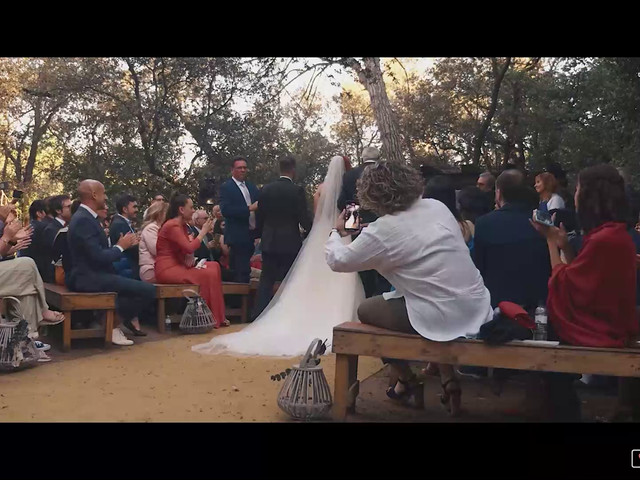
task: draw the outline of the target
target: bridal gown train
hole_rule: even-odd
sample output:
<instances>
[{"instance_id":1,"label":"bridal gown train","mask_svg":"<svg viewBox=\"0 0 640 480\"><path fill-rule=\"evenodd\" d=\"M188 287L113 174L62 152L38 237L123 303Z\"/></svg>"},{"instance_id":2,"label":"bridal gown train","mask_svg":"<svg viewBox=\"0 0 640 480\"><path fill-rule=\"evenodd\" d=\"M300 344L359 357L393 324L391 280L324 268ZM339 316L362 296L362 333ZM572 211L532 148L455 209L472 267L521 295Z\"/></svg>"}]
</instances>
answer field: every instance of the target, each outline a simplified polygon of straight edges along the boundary
<instances>
[{"instance_id":1,"label":"bridal gown train","mask_svg":"<svg viewBox=\"0 0 640 480\"><path fill-rule=\"evenodd\" d=\"M193 346L193 351L205 354L230 354L276 356L298 356L304 354L314 337L331 343L333 327L346 321L357 321L357 308L364 299L364 291L357 273L334 273L327 265L325 255L325 243L338 215L336 206L345 169L343 157L333 157L328 169L313 226L295 261L270 304L256 320L238 332L217 336L207 343ZM347 237L342 240L348 244L352 239Z\"/></svg>"}]
</instances>

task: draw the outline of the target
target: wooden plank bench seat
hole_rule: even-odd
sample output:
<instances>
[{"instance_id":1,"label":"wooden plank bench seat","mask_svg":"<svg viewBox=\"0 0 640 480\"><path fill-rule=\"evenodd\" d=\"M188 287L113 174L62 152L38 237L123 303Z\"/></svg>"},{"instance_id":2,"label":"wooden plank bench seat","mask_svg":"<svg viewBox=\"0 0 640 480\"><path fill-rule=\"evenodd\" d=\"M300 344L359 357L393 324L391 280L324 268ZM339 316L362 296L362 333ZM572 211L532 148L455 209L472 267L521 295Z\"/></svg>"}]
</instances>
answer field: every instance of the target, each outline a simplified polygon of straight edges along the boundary
<instances>
[{"instance_id":1,"label":"wooden plank bench seat","mask_svg":"<svg viewBox=\"0 0 640 480\"><path fill-rule=\"evenodd\" d=\"M191 284L155 284L156 289L157 309L157 328L159 333L165 333L166 305L166 299L175 298L182 298L184 290L188 289L196 291L198 294L200 291L200 286Z\"/></svg>"},{"instance_id":2,"label":"wooden plank bench seat","mask_svg":"<svg viewBox=\"0 0 640 480\"><path fill-rule=\"evenodd\" d=\"M46 299L49 306L64 313L63 332L63 350L68 351L71 347L71 340L79 338L105 338L105 347L111 346L113 328L117 294L113 292L87 293L73 292L68 290L66 286L61 286L56 284L44 283ZM106 310L106 316L104 328L71 330L71 312L78 310Z\"/></svg>"},{"instance_id":3,"label":"wooden plank bench seat","mask_svg":"<svg viewBox=\"0 0 640 480\"><path fill-rule=\"evenodd\" d=\"M522 341L515 341L495 347L479 340L463 339L446 342L430 341L420 336L393 331L358 323L347 322L333 328L332 350L336 355L334 399L332 415L335 420L344 420L347 413L355 413L355 402L359 388L357 378L358 356L385 357L424 362L433 362L457 365L466 365L523 370L593 374L626 377L640 377L640 348L599 348L559 345Z\"/></svg>"}]
</instances>

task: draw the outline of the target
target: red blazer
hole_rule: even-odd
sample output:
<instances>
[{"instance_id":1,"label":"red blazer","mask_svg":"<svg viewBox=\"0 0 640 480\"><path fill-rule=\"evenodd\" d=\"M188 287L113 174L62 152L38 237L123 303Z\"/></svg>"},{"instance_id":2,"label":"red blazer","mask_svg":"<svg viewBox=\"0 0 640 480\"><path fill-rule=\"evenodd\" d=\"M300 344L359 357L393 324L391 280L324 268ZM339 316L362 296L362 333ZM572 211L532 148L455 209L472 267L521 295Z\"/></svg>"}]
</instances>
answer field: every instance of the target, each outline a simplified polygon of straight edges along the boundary
<instances>
[{"instance_id":1,"label":"red blazer","mask_svg":"<svg viewBox=\"0 0 640 480\"><path fill-rule=\"evenodd\" d=\"M549 320L560 339L574 345L600 347L622 347L640 331L635 309L636 281L635 247L625 224L617 222L607 222L585 235L583 247L578 255L571 264L555 266L549 281L549 291L548 302Z\"/></svg>"},{"instance_id":2,"label":"red blazer","mask_svg":"<svg viewBox=\"0 0 640 480\"><path fill-rule=\"evenodd\" d=\"M197 238L193 239L189 235L186 224L181 223L180 219L174 218L164 223L158 233L157 247L155 267L156 274L170 268L178 266L186 268L185 259L188 254L192 254L198 249L200 242Z\"/></svg>"}]
</instances>

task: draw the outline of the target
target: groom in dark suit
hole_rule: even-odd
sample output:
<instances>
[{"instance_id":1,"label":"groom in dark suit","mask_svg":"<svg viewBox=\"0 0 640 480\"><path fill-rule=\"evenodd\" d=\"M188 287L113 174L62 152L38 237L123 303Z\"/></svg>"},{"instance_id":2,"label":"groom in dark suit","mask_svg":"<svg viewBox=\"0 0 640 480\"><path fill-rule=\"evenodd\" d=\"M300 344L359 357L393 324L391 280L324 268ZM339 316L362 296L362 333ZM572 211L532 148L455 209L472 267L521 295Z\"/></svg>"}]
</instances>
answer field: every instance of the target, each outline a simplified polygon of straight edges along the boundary
<instances>
[{"instance_id":1,"label":"groom in dark suit","mask_svg":"<svg viewBox=\"0 0 640 480\"><path fill-rule=\"evenodd\" d=\"M340 211L343 211L348 203L359 203L357 197L357 182L367 166L372 165L379 160L380 154L379 150L374 147L365 147L362 153L363 164L350 170L344 174L341 192L338 199L337 206ZM375 270L364 271L358 272L362 282L366 298L369 298L390 291L391 287L390 283L381 275ZM377 215L372 212L364 210L360 210L360 217L362 224L366 224L371 223L377 219ZM351 237L355 240L357 234Z\"/></svg>"},{"instance_id":2,"label":"groom in dark suit","mask_svg":"<svg viewBox=\"0 0 640 480\"><path fill-rule=\"evenodd\" d=\"M257 187L251 183L246 181L248 171L247 162L244 157L235 157L232 163L232 178L223 183L220 190L220 205L222 214L226 221L224 233L225 243L230 246L229 267L235 274L235 282L249 283L251 270L250 265L250 260L255 250L254 241L257 237L256 232L256 212L258 205L257 201L259 193Z\"/></svg>"},{"instance_id":3,"label":"groom in dark suit","mask_svg":"<svg viewBox=\"0 0 640 480\"><path fill-rule=\"evenodd\" d=\"M310 231L312 223L309 215L304 188L293 183L295 175L296 161L292 156L286 156L279 161L281 178L265 186L261 192L257 215L257 231L261 238L262 258L262 271L257 294L256 305L252 315L253 319L257 318L271 301L275 282L283 280L294 261L302 245L300 226L306 231Z\"/></svg>"}]
</instances>

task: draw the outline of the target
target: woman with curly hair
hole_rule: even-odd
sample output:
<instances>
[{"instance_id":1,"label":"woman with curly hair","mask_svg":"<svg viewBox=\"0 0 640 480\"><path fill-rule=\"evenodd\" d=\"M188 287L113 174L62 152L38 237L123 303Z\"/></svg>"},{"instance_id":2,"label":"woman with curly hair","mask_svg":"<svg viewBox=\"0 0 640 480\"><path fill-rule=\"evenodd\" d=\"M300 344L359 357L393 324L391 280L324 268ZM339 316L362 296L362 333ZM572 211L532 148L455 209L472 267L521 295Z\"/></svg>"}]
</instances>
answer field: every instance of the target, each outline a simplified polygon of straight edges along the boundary
<instances>
[{"instance_id":1,"label":"woman with curly hair","mask_svg":"<svg viewBox=\"0 0 640 480\"><path fill-rule=\"evenodd\" d=\"M532 222L535 228L546 237L550 255L552 271L547 302L551 338L566 344L593 347L625 347L638 335L640 329L636 313L636 250L631 236L627 233L628 203L624 187L624 181L614 167L603 164L584 169L579 174L575 200L579 222L584 232L582 248L576 256L568 241L564 226L548 227ZM573 376L565 374L549 374L547 379L549 388L550 411L551 419L580 421L580 403L573 387ZM561 261L559 250L564 253L566 264Z\"/></svg>"},{"instance_id":2,"label":"woman with curly hair","mask_svg":"<svg viewBox=\"0 0 640 480\"><path fill-rule=\"evenodd\" d=\"M367 299L358 307L358 316L361 322L392 330L417 334L434 341L450 341L460 337L477 334L481 326L492 318L490 295L474 265L455 218L444 204L433 199L422 199L423 183L421 175L413 167L393 162L378 162L367 167L358 183L358 195L362 208L375 212L380 218L369 224L351 244L344 244L341 238L351 234L345 230L345 214L341 214L326 244L327 261L332 270L339 272L352 272L374 268L394 285L395 291ZM386 391L389 398L404 401L413 397L420 406L422 389L406 361L389 359L391 373L398 381ZM454 416L460 408L461 389L452 365L439 365L443 391L441 401Z\"/></svg>"}]
</instances>

